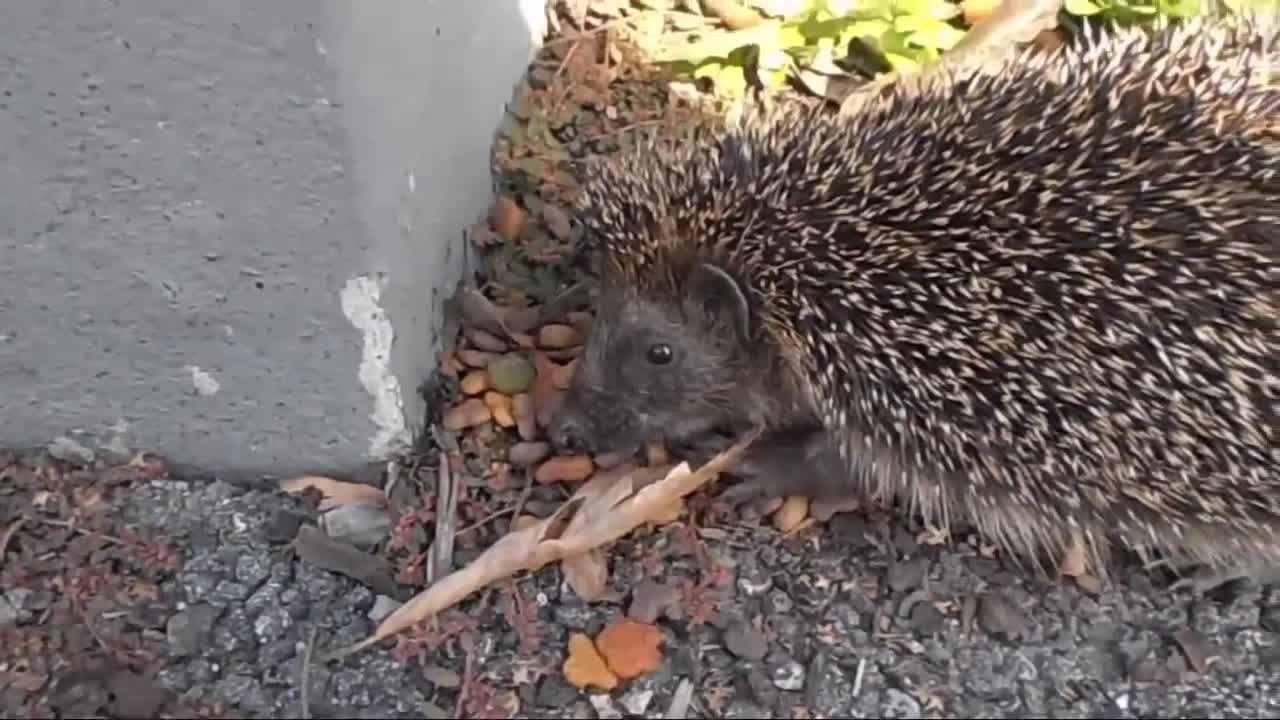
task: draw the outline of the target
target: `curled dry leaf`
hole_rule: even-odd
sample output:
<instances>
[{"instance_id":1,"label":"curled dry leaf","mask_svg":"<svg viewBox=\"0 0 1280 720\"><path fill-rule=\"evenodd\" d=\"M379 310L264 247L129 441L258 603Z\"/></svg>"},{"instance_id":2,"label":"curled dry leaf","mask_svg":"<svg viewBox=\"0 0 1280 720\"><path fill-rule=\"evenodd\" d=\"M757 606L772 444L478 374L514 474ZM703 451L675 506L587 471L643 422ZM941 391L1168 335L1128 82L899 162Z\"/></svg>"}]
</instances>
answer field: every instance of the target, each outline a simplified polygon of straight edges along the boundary
<instances>
[{"instance_id":1,"label":"curled dry leaf","mask_svg":"<svg viewBox=\"0 0 1280 720\"><path fill-rule=\"evenodd\" d=\"M469 286L460 286L456 292L454 298L457 302L463 325L469 328L476 328L481 329L500 337L511 337L511 331L508 326L503 311L477 289Z\"/></svg>"},{"instance_id":2,"label":"curled dry leaf","mask_svg":"<svg viewBox=\"0 0 1280 720\"><path fill-rule=\"evenodd\" d=\"M594 470L594 465L590 457L586 455L574 455L572 456L562 456L550 458L540 466L535 473L535 479L538 483L547 484L558 482L578 482L590 477Z\"/></svg>"},{"instance_id":3,"label":"curled dry leaf","mask_svg":"<svg viewBox=\"0 0 1280 720\"><path fill-rule=\"evenodd\" d=\"M610 623L596 638L596 647L604 658L610 670L619 678L625 680L656 670L660 667L661 656L660 647L663 636L654 625L643 623L627 617L621 617Z\"/></svg>"},{"instance_id":4,"label":"curled dry leaf","mask_svg":"<svg viewBox=\"0 0 1280 720\"><path fill-rule=\"evenodd\" d=\"M526 223L527 213L514 199L508 196L500 196L495 201L490 214L490 224L498 235L508 242L513 242L518 239Z\"/></svg>"},{"instance_id":5,"label":"curled dry leaf","mask_svg":"<svg viewBox=\"0 0 1280 720\"><path fill-rule=\"evenodd\" d=\"M788 496L773 515L773 521L777 530L786 533L795 529L808 517L809 499L802 496Z\"/></svg>"},{"instance_id":6,"label":"curled dry leaf","mask_svg":"<svg viewBox=\"0 0 1280 720\"><path fill-rule=\"evenodd\" d=\"M537 421L541 426L546 427L552 414L558 406L562 392L555 387L555 380L556 366L544 352L533 352L532 359L535 370L535 378L529 391L532 399Z\"/></svg>"},{"instance_id":7,"label":"curled dry leaf","mask_svg":"<svg viewBox=\"0 0 1280 720\"><path fill-rule=\"evenodd\" d=\"M681 498L677 498L664 509L657 511L651 519L651 524L658 526L664 526L675 522L683 515L685 508L685 501Z\"/></svg>"},{"instance_id":8,"label":"curled dry leaf","mask_svg":"<svg viewBox=\"0 0 1280 720\"><path fill-rule=\"evenodd\" d=\"M486 369L478 369L467 372L462 378L459 383L461 391L465 394L471 396L479 395L490 388L488 373Z\"/></svg>"},{"instance_id":9,"label":"curled dry leaf","mask_svg":"<svg viewBox=\"0 0 1280 720\"><path fill-rule=\"evenodd\" d=\"M511 307L503 312L504 326L510 330L509 335L524 347L532 348L533 344L533 338L527 334L535 328L541 320L542 314L541 308L537 306L530 306L526 307ZM520 340L521 335L527 340L528 346L523 345Z\"/></svg>"},{"instance_id":10,"label":"curled dry leaf","mask_svg":"<svg viewBox=\"0 0 1280 720\"><path fill-rule=\"evenodd\" d=\"M1101 581L1088 571L1088 555L1085 543L1079 533L1073 533L1071 544L1067 547L1059 564L1059 573L1064 576L1072 578L1079 587L1089 593L1096 594L1101 591Z\"/></svg>"},{"instance_id":11,"label":"curled dry leaf","mask_svg":"<svg viewBox=\"0 0 1280 720\"><path fill-rule=\"evenodd\" d=\"M684 462L672 468L638 468L620 478L612 471L597 474L585 483L551 515L526 528L513 531L502 537L471 563L444 576L386 617L372 634L360 642L327 654L326 659L337 659L362 650L450 607L476 591L521 571L535 571L552 562L579 555L613 542L667 509L678 498L684 498L718 476L758 435L753 432L694 471Z\"/></svg>"},{"instance_id":12,"label":"curled dry leaf","mask_svg":"<svg viewBox=\"0 0 1280 720\"><path fill-rule=\"evenodd\" d=\"M531 396L526 393L517 393L512 396L512 412L517 424L518 433L521 439L526 442L536 441L538 435L536 414Z\"/></svg>"},{"instance_id":13,"label":"curled dry leaf","mask_svg":"<svg viewBox=\"0 0 1280 720\"><path fill-rule=\"evenodd\" d=\"M496 424L504 428L510 428L515 426L516 422L513 415L511 397L495 391L489 391L484 394L483 401L485 405L489 410Z\"/></svg>"},{"instance_id":14,"label":"curled dry leaf","mask_svg":"<svg viewBox=\"0 0 1280 720\"><path fill-rule=\"evenodd\" d=\"M537 516L522 514L514 518L511 524L511 531L521 531L536 525L540 520Z\"/></svg>"},{"instance_id":15,"label":"curled dry leaf","mask_svg":"<svg viewBox=\"0 0 1280 720\"><path fill-rule=\"evenodd\" d=\"M318 490L323 496L318 509L324 511L343 506L364 504L378 506L386 504L386 496L381 489L366 484L345 482L319 476L300 476L281 481L279 485L282 491L291 494L300 494L310 487Z\"/></svg>"},{"instance_id":16,"label":"curled dry leaf","mask_svg":"<svg viewBox=\"0 0 1280 720\"><path fill-rule=\"evenodd\" d=\"M660 442L653 442L647 444L645 448L646 462L649 466L664 465L670 463L670 457L664 445Z\"/></svg>"},{"instance_id":17,"label":"curled dry leaf","mask_svg":"<svg viewBox=\"0 0 1280 720\"><path fill-rule=\"evenodd\" d=\"M496 353L467 348L465 349L459 349L456 354L457 359L465 366L471 368L486 368L501 356Z\"/></svg>"},{"instance_id":18,"label":"curled dry leaf","mask_svg":"<svg viewBox=\"0 0 1280 720\"><path fill-rule=\"evenodd\" d=\"M608 575L607 559L599 548L593 548L585 553L565 558L561 562L561 570L568 585L583 601L592 602L601 598L606 590Z\"/></svg>"},{"instance_id":19,"label":"curled dry leaf","mask_svg":"<svg viewBox=\"0 0 1280 720\"><path fill-rule=\"evenodd\" d=\"M548 324L540 328L537 341L540 347L550 349L565 349L580 343L578 332L572 325L558 324Z\"/></svg>"},{"instance_id":20,"label":"curled dry leaf","mask_svg":"<svg viewBox=\"0 0 1280 720\"><path fill-rule=\"evenodd\" d=\"M568 682L582 691L591 686L607 691L614 689L618 683L618 678L608 667L605 661L590 638L582 633L576 632L571 634L568 645L568 655L562 667L563 674Z\"/></svg>"},{"instance_id":21,"label":"curled dry leaf","mask_svg":"<svg viewBox=\"0 0 1280 720\"><path fill-rule=\"evenodd\" d=\"M483 424L491 419L491 411L480 398L471 398L448 410L444 415L442 422L446 429L454 432Z\"/></svg>"},{"instance_id":22,"label":"curled dry leaf","mask_svg":"<svg viewBox=\"0 0 1280 720\"><path fill-rule=\"evenodd\" d=\"M505 352L509 349L509 345L507 341L500 337L480 328L466 328L465 335L470 344L477 349L492 352Z\"/></svg>"},{"instance_id":23,"label":"curled dry leaf","mask_svg":"<svg viewBox=\"0 0 1280 720\"><path fill-rule=\"evenodd\" d=\"M972 25L987 19L1000 4L1000 0L963 0L961 3L965 24Z\"/></svg>"}]
</instances>

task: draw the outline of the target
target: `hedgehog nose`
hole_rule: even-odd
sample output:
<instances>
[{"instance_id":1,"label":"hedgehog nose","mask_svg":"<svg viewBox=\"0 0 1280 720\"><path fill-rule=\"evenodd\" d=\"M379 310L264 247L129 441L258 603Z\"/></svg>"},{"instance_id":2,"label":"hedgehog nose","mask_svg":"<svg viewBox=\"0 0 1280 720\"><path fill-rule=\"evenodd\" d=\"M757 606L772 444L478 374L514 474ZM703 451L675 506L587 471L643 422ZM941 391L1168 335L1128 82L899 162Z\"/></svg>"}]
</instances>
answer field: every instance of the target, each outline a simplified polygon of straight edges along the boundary
<instances>
[{"instance_id":1,"label":"hedgehog nose","mask_svg":"<svg viewBox=\"0 0 1280 720\"><path fill-rule=\"evenodd\" d=\"M555 450L572 453L582 453L591 451L582 417L569 413L561 413L553 419L548 428L548 437Z\"/></svg>"}]
</instances>

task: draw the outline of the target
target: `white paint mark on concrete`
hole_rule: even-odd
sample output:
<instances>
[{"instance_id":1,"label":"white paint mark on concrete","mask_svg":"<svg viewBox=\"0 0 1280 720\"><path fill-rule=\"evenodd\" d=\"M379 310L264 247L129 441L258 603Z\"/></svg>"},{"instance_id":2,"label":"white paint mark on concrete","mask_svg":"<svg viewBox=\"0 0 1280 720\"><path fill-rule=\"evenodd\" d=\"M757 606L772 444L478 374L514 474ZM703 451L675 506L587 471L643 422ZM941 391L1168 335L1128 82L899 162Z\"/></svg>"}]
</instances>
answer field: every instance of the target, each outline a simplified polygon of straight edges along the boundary
<instances>
[{"instance_id":1,"label":"white paint mark on concrete","mask_svg":"<svg viewBox=\"0 0 1280 720\"><path fill-rule=\"evenodd\" d=\"M130 456L132 453L127 441L127 436L130 429L130 425L125 419L119 419L117 422L110 426L111 438L103 444L101 449L118 456Z\"/></svg>"},{"instance_id":2,"label":"white paint mark on concrete","mask_svg":"<svg viewBox=\"0 0 1280 720\"><path fill-rule=\"evenodd\" d=\"M416 181L415 174L411 171L407 175L408 184L408 188L411 193L416 191Z\"/></svg>"},{"instance_id":3,"label":"white paint mark on concrete","mask_svg":"<svg viewBox=\"0 0 1280 720\"><path fill-rule=\"evenodd\" d=\"M193 385L197 393L201 395L208 396L216 394L220 389L220 383L210 374L199 367L194 365L186 365L186 369L190 372Z\"/></svg>"},{"instance_id":4,"label":"white paint mark on concrete","mask_svg":"<svg viewBox=\"0 0 1280 720\"><path fill-rule=\"evenodd\" d=\"M86 464L92 463L96 454L90 449L70 437L60 436L47 446L48 452L57 459L69 462L77 461Z\"/></svg>"},{"instance_id":5,"label":"white paint mark on concrete","mask_svg":"<svg viewBox=\"0 0 1280 720\"><path fill-rule=\"evenodd\" d=\"M370 418L378 429L370 440L369 453L371 457L384 458L412 441L405 422L399 381L390 368L391 349L394 338L394 329L384 309L379 305L381 284L368 276L357 276L349 279L340 294L341 304L345 315L362 336L362 356L358 372L360 382L373 398L374 406Z\"/></svg>"}]
</instances>

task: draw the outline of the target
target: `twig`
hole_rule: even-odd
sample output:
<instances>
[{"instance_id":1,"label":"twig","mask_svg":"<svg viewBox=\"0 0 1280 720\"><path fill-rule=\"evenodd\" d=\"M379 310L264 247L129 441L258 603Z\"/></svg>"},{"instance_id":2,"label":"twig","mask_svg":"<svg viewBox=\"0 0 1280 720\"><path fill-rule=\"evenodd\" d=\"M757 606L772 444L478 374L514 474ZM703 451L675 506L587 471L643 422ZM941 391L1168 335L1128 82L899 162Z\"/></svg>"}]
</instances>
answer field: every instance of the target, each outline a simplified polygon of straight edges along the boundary
<instances>
[{"instance_id":1,"label":"twig","mask_svg":"<svg viewBox=\"0 0 1280 720\"><path fill-rule=\"evenodd\" d=\"M309 633L304 653L300 675L301 686L300 691L300 714L304 720L309 720L310 716L309 707L309 679L317 632L317 628L313 625Z\"/></svg>"},{"instance_id":2,"label":"twig","mask_svg":"<svg viewBox=\"0 0 1280 720\"><path fill-rule=\"evenodd\" d=\"M636 121L622 127L598 133L582 138L582 142L592 142L618 135L640 128L654 125L658 125L664 122L665 118L657 118L655 119Z\"/></svg>"},{"instance_id":3,"label":"twig","mask_svg":"<svg viewBox=\"0 0 1280 720\"><path fill-rule=\"evenodd\" d=\"M77 526L73 521L44 518L28 515L23 518L47 525L61 527L83 535L97 538L110 543L121 545L127 545L131 544L120 538L90 530Z\"/></svg>"},{"instance_id":4,"label":"twig","mask_svg":"<svg viewBox=\"0 0 1280 720\"><path fill-rule=\"evenodd\" d=\"M0 537L0 567L3 566L4 557L7 551L8 545L26 520L27 516L22 516L11 523Z\"/></svg>"},{"instance_id":5,"label":"twig","mask_svg":"<svg viewBox=\"0 0 1280 720\"><path fill-rule=\"evenodd\" d=\"M579 30L576 34L569 36L555 39L543 43L541 47L546 48L554 47L568 43L575 43L592 36L625 24L630 20L643 14L637 12L634 16L621 18L602 23L588 30Z\"/></svg>"},{"instance_id":6,"label":"twig","mask_svg":"<svg viewBox=\"0 0 1280 720\"><path fill-rule=\"evenodd\" d=\"M449 453L441 450L439 457L437 497L440 504L440 512L437 518L433 552L427 567L426 580L429 585L437 578L446 575L451 571L454 542L456 535L458 496L460 492L459 484L451 469Z\"/></svg>"}]
</instances>

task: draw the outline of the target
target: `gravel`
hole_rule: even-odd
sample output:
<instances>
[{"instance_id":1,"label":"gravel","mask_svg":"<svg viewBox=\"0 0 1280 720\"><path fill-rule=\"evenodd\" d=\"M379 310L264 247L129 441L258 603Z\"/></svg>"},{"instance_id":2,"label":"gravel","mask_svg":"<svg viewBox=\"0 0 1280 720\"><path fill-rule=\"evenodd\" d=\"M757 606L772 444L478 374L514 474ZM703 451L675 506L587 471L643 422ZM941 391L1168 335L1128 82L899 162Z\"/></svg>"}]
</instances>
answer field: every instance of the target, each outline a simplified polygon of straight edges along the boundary
<instances>
[{"instance_id":1,"label":"gravel","mask_svg":"<svg viewBox=\"0 0 1280 720\"><path fill-rule=\"evenodd\" d=\"M863 515L840 515L827 524L783 542L767 530L727 527L720 539L703 541L710 562L730 569L733 579L715 616L705 625L658 617L665 638L663 667L599 697L569 687L559 671L569 631L596 632L610 618L626 612L628 590L648 578L632 561L669 538L661 532L623 539L611 552L611 575L619 598L589 606L574 598L553 566L522 580L522 591L538 600L534 621L543 644L533 653L524 648L505 616L473 596L459 607L477 623L470 650L448 643L411 660L397 659L385 644L334 663L310 662L308 704L312 717L451 717L468 668L522 717L662 717L682 680L694 687L689 717L790 717L804 707L811 717L1255 717L1280 715L1280 593L1248 587L1223 601L1168 593L1143 574L1132 573L1094 598L1072 585L1042 583L981 555L975 542L961 541L948 548L916 545L904 525L879 539ZM183 565L160 589L171 613L163 624L169 654L157 676L162 687L196 701L224 704L247 717L300 717L301 677L310 637L314 632L317 652L365 638L389 601L355 582L297 560L276 527L296 501L279 493L218 482L159 480L144 483L123 500L123 517L178 547ZM5 595L0 620L20 612L21 603Z\"/></svg>"}]
</instances>

